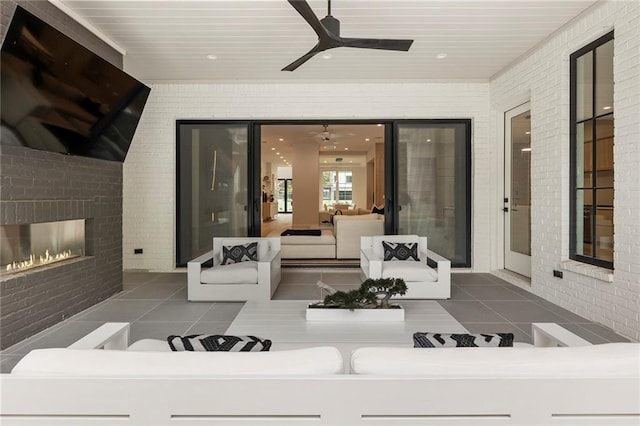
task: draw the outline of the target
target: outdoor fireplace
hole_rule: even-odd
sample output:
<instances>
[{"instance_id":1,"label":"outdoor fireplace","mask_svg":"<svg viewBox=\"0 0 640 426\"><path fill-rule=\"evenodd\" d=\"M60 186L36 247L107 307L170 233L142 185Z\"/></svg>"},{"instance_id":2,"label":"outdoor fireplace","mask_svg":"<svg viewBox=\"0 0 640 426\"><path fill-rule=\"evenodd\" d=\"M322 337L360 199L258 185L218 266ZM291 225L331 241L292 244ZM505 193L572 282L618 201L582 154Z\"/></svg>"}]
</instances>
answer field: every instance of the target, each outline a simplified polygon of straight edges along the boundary
<instances>
[{"instance_id":1,"label":"outdoor fireplace","mask_svg":"<svg viewBox=\"0 0 640 426\"><path fill-rule=\"evenodd\" d=\"M0 226L0 275L5 275L19 273L35 268L80 257L85 255L85 220L81 219L18 225L10 225Z\"/></svg>"}]
</instances>

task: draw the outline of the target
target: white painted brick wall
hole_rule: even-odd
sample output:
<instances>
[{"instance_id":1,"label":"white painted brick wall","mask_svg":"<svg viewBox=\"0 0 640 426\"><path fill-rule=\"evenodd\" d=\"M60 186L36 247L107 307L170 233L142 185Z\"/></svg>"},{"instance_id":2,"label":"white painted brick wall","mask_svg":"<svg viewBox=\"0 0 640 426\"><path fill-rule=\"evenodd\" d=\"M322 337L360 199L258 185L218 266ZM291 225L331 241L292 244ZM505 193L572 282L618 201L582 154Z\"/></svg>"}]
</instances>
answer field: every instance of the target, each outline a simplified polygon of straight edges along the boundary
<instances>
[{"instance_id":1,"label":"white painted brick wall","mask_svg":"<svg viewBox=\"0 0 640 426\"><path fill-rule=\"evenodd\" d=\"M123 258L125 270L140 269L155 271L172 271L175 263L175 120L180 119L281 119L420 118L472 118L473 169L472 178L474 194L481 194L473 198L473 264L476 271L488 271L490 267L490 253L485 247L490 238L489 230L491 202L485 196L492 184L491 171L485 166L491 157L488 138L489 124L488 83L322 84L151 84L152 91L139 127L124 165L123 224ZM133 255L134 248L144 248L143 255Z\"/></svg>"},{"instance_id":2,"label":"white painted brick wall","mask_svg":"<svg viewBox=\"0 0 640 426\"><path fill-rule=\"evenodd\" d=\"M532 291L541 296L588 319L599 322L634 340L640 340L640 34L640 1L609 1L595 6L573 21L521 61L492 80L490 86L491 122L490 138L493 151L500 154L503 150L502 117L505 111L519 104L528 95L531 101L532 194ZM566 271L562 280L552 277L552 273L569 255L569 56L576 50L610 31L615 30L614 53L615 181L614 222L615 226L614 283L608 283L587 276ZM492 226L498 239L494 253L493 268L502 268L501 245L502 214L494 213ZM498 187L493 195L492 212L497 212L502 205L501 183L497 179ZM501 175L502 159L499 154L492 163L498 166L496 175Z\"/></svg>"}]
</instances>

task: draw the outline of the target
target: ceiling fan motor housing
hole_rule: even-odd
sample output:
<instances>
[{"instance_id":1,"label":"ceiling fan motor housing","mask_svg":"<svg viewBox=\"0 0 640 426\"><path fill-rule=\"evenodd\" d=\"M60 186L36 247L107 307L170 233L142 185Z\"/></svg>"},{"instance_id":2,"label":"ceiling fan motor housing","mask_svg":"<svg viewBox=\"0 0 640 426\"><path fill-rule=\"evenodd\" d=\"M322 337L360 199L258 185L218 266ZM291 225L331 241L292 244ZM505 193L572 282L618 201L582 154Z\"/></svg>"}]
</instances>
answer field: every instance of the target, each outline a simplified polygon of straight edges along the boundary
<instances>
[{"instance_id":1,"label":"ceiling fan motor housing","mask_svg":"<svg viewBox=\"0 0 640 426\"><path fill-rule=\"evenodd\" d=\"M340 21L329 14L328 16L326 16L320 20L321 24L325 27L325 29L334 35L334 36L339 37L340 35Z\"/></svg>"}]
</instances>

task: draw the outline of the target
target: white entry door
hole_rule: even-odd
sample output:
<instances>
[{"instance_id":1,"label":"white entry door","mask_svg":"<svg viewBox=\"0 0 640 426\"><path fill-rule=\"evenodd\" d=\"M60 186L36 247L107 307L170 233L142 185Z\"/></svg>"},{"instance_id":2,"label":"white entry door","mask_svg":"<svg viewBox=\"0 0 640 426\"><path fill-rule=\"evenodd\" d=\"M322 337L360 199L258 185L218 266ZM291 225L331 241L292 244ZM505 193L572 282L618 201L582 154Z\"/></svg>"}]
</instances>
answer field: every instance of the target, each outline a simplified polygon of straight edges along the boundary
<instances>
[{"instance_id":1,"label":"white entry door","mask_svg":"<svg viewBox=\"0 0 640 426\"><path fill-rule=\"evenodd\" d=\"M528 277L531 276L531 153L531 145L530 104L526 103L505 113L505 175L504 214L504 231L505 239L504 268Z\"/></svg>"}]
</instances>

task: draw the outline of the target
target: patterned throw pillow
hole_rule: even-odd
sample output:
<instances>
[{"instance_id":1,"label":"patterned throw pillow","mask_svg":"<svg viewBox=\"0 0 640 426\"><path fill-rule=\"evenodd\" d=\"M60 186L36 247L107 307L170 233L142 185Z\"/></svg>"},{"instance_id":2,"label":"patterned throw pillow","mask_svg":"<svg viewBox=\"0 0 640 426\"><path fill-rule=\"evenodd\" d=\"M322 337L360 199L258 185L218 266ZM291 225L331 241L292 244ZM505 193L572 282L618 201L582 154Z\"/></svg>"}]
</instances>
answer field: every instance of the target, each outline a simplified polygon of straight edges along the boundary
<instances>
[{"instance_id":1,"label":"patterned throw pillow","mask_svg":"<svg viewBox=\"0 0 640 426\"><path fill-rule=\"evenodd\" d=\"M416 332L413 336L414 347L425 348L454 347L513 347L514 339L513 333L499 333L489 334L485 333L467 334L434 333L424 332Z\"/></svg>"},{"instance_id":2,"label":"patterned throw pillow","mask_svg":"<svg viewBox=\"0 0 640 426\"><path fill-rule=\"evenodd\" d=\"M385 241L382 241L383 248L384 254L384 261L389 261L398 260L402 261L407 260L419 261L418 252L418 242L410 243L397 243Z\"/></svg>"},{"instance_id":3,"label":"patterned throw pillow","mask_svg":"<svg viewBox=\"0 0 640 426\"><path fill-rule=\"evenodd\" d=\"M223 246L223 258L221 264L225 265L248 261L257 261L257 242L247 243L247 244L232 246Z\"/></svg>"},{"instance_id":4,"label":"patterned throw pillow","mask_svg":"<svg viewBox=\"0 0 640 426\"><path fill-rule=\"evenodd\" d=\"M194 335L182 336L172 335L168 336L167 340L172 351L227 351L236 352L259 351L269 351L272 343L271 340L261 338L253 336L236 336L211 334L209 335Z\"/></svg>"}]
</instances>

